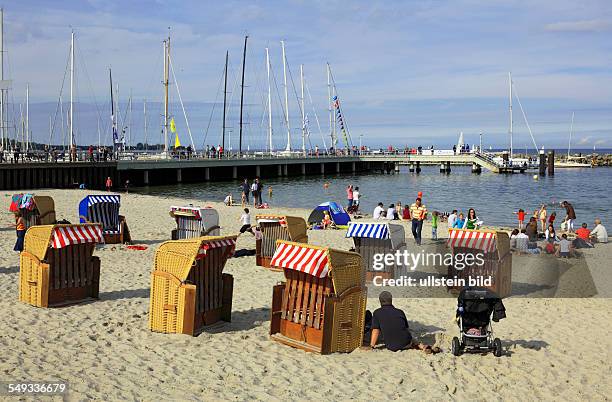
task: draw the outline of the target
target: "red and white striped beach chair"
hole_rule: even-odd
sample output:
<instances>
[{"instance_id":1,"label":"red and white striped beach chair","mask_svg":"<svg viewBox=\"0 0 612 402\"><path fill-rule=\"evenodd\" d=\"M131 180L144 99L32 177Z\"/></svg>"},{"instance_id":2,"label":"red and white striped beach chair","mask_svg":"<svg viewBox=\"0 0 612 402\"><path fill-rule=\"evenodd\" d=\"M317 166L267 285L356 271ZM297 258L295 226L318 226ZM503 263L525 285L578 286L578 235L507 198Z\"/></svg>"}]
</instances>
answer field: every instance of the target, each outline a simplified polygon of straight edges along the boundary
<instances>
[{"instance_id":1,"label":"red and white striped beach chair","mask_svg":"<svg viewBox=\"0 0 612 402\"><path fill-rule=\"evenodd\" d=\"M462 279L468 284L470 277L474 279L491 278L491 286L487 287L501 298L510 296L512 291L512 255L510 251L510 240L508 234L502 231L458 229L449 229L449 236L447 244L452 250L454 256L453 262L458 254L469 255L482 254L483 265L476 262L459 269L458 262L448 267L448 277ZM460 290L464 288L456 286L452 289Z\"/></svg>"},{"instance_id":2,"label":"red and white striped beach chair","mask_svg":"<svg viewBox=\"0 0 612 402\"><path fill-rule=\"evenodd\" d=\"M276 251L271 261L271 266L283 269L286 281L273 287L273 292L270 334L273 340L308 351L324 354L339 352L350 352L361 345L363 336L367 290L363 284L363 268L361 256L356 253L299 243L278 240Z\"/></svg>"},{"instance_id":3,"label":"red and white striped beach chair","mask_svg":"<svg viewBox=\"0 0 612 402\"><path fill-rule=\"evenodd\" d=\"M97 224L79 224L77 225L40 225L31 227L26 231L24 251L20 255L20 282L19 297L20 301L40 307L47 307L79 302L92 298L98 299L100 271L100 259L92 255L96 244L104 242L101 227Z\"/></svg>"}]
</instances>

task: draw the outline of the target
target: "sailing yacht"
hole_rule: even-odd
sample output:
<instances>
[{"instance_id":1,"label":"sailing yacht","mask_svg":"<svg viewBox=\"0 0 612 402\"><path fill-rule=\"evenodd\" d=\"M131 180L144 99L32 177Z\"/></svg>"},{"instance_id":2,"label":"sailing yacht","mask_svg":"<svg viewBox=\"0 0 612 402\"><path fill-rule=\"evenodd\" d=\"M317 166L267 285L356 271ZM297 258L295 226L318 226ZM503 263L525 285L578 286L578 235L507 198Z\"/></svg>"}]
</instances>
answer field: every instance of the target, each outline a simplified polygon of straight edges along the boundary
<instances>
[{"instance_id":1,"label":"sailing yacht","mask_svg":"<svg viewBox=\"0 0 612 402\"><path fill-rule=\"evenodd\" d=\"M586 156L571 156L571 140L573 132L574 114L573 112L571 121L569 137L567 157L565 161L555 162L555 167L560 168L589 168L593 167Z\"/></svg>"}]
</instances>

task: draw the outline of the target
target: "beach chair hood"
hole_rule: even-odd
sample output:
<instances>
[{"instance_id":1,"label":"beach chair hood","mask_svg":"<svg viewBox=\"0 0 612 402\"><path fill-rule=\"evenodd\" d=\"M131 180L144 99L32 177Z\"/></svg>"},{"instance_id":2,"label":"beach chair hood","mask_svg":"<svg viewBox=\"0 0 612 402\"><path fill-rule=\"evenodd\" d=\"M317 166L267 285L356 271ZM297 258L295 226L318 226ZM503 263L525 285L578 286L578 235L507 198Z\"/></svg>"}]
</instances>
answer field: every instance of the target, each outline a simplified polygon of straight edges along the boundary
<instances>
[{"instance_id":1,"label":"beach chair hood","mask_svg":"<svg viewBox=\"0 0 612 402\"><path fill-rule=\"evenodd\" d=\"M200 258L205 258L208 250L212 248L226 247L226 256L230 256L234 250L237 236L205 236L200 237L180 240L168 241L161 244L155 254L154 270L169 273L181 281L186 280L196 260Z\"/></svg>"},{"instance_id":2,"label":"beach chair hood","mask_svg":"<svg viewBox=\"0 0 612 402\"><path fill-rule=\"evenodd\" d=\"M81 223L100 223L104 233L120 233L120 220L119 216L120 200L120 195L104 195L89 195L82 200L79 205L79 218Z\"/></svg>"},{"instance_id":3,"label":"beach chair hood","mask_svg":"<svg viewBox=\"0 0 612 402\"><path fill-rule=\"evenodd\" d=\"M505 255L509 250L509 237L507 233L502 231L484 230L456 229L449 229L449 237L447 243L449 247L456 248L454 247L477 249L489 253L497 252L500 257Z\"/></svg>"},{"instance_id":4,"label":"beach chair hood","mask_svg":"<svg viewBox=\"0 0 612 402\"><path fill-rule=\"evenodd\" d=\"M403 226L391 224L387 222L358 222L360 223L350 222L347 230L346 237L349 238L367 238L385 240L390 240L392 248L398 248L405 245L405 232Z\"/></svg>"},{"instance_id":5,"label":"beach chair hood","mask_svg":"<svg viewBox=\"0 0 612 402\"><path fill-rule=\"evenodd\" d=\"M100 224L79 224L77 225L40 225L30 227L26 233L24 250L33 255L40 260L45 260L48 249L51 248L60 249L73 244L94 243L104 243Z\"/></svg>"},{"instance_id":6,"label":"beach chair hood","mask_svg":"<svg viewBox=\"0 0 612 402\"><path fill-rule=\"evenodd\" d=\"M268 214L266 215L256 215L256 220L258 224L263 223L277 223L281 226L286 228L289 234L289 240L297 242L307 242L307 226L303 218L299 217L283 215L278 215Z\"/></svg>"}]
</instances>

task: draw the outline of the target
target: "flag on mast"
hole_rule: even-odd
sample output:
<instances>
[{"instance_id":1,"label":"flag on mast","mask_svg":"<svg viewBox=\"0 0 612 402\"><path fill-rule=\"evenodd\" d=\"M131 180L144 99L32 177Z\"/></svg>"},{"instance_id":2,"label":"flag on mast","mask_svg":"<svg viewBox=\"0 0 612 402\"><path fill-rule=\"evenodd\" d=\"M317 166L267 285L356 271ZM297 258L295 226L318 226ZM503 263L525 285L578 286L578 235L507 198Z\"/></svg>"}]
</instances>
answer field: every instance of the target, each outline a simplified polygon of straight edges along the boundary
<instances>
[{"instance_id":1,"label":"flag on mast","mask_svg":"<svg viewBox=\"0 0 612 402\"><path fill-rule=\"evenodd\" d=\"M181 145L178 134L176 131L176 127L175 122L173 117L170 121L170 131L175 134L175 142L174 147L177 148L181 146Z\"/></svg>"}]
</instances>

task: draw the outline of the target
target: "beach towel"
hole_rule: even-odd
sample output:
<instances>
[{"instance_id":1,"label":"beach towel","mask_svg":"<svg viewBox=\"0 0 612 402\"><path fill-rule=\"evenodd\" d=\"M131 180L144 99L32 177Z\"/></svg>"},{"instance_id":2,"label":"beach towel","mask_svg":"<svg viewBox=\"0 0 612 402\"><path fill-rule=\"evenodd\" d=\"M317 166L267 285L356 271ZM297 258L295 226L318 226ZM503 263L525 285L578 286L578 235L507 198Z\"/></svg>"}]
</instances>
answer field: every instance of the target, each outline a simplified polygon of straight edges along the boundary
<instances>
[{"instance_id":1,"label":"beach towel","mask_svg":"<svg viewBox=\"0 0 612 402\"><path fill-rule=\"evenodd\" d=\"M10 212L14 212L18 211L20 207L21 201L23 194L14 194L12 197L11 203L9 209Z\"/></svg>"}]
</instances>

